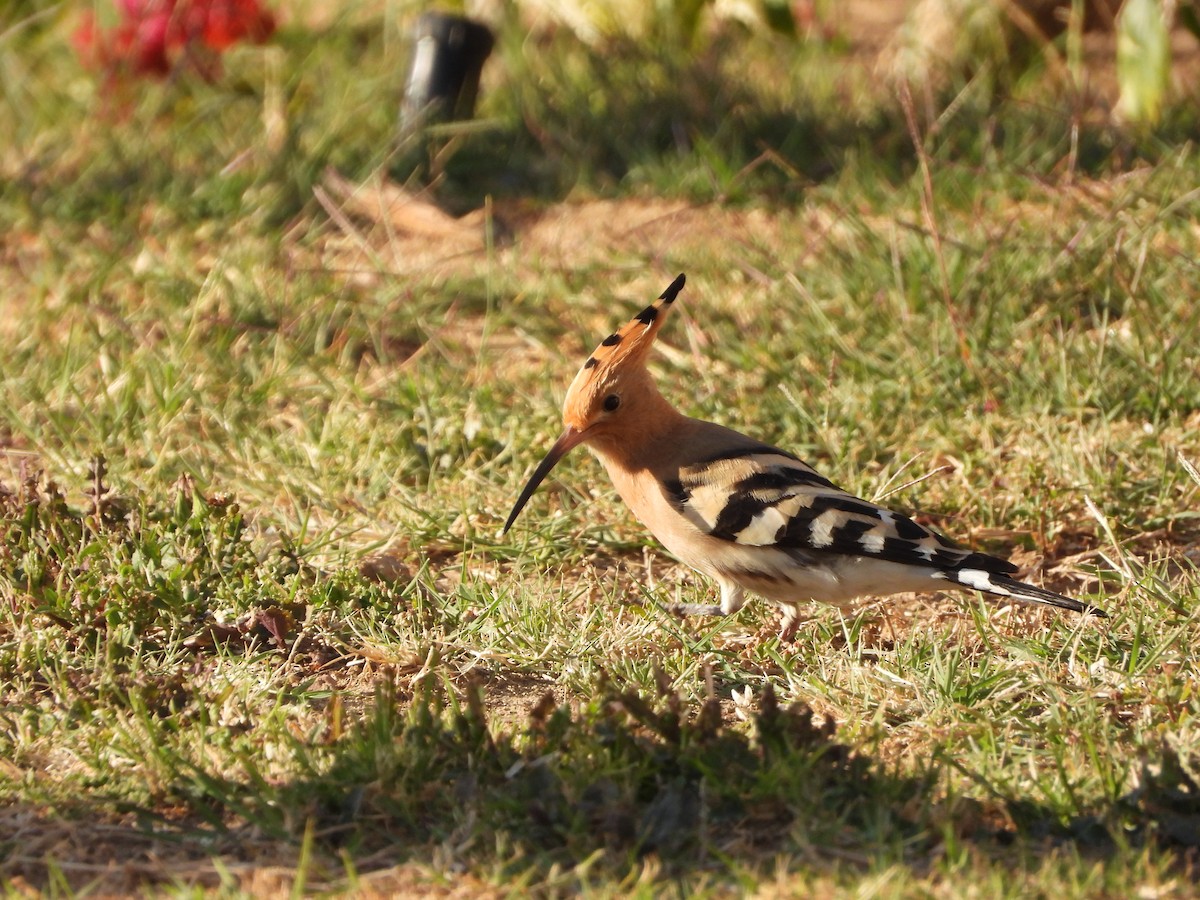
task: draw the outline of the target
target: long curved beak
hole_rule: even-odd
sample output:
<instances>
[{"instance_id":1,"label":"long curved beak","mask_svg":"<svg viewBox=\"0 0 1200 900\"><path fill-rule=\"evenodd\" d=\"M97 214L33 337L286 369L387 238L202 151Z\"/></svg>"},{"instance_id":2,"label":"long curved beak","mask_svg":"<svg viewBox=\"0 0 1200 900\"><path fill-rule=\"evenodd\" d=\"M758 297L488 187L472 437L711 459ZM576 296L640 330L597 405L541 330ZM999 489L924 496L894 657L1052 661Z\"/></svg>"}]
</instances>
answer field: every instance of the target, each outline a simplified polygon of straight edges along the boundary
<instances>
[{"instance_id":1,"label":"long curved beak","mask_svg":"<svg viewBox=\"0 0 1200 900\"><path fill-rule=\"evenodd\" d=\"M523 508L543 480L567 452L583 441L585 433L568 426L537 467L519 496L502 531L507 533Z\"/></svg>"}]
</instances>

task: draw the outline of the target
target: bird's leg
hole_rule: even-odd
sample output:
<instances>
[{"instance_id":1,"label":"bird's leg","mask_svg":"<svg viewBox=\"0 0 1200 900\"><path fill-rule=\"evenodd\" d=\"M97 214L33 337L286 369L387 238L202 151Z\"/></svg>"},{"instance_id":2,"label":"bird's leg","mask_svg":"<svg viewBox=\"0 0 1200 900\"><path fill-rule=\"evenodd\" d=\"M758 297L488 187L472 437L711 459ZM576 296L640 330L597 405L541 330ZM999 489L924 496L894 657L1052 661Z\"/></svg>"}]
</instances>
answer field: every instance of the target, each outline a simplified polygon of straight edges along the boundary
<instances>
[{"instance_id":1,"label":"bird's leg","mask_svg":"<svg viewBox=\"0 0 1200 900\"><path fill-rule=\"evenodd\" d=\"M741 587L730 582L721 583L722 592L721 603L717 605L711 605L691 603L674 603L665 605L665 609L670 613L682 616L701 615L705 616L730 615L738 611L744 604L745 600L744 593Z\"/></svg>"},{"instance_id":2,"label":"bird's leg","mask_svg":"<svg viewBox=\"0 0 1200 900\"><path fill-rule=\"evenodd\" d=\"M799 608L795 606L781 606L782 617L780 624L779 639L780 643L791 643L794 641L800 622Z\"/></svg>"}]
</instances>

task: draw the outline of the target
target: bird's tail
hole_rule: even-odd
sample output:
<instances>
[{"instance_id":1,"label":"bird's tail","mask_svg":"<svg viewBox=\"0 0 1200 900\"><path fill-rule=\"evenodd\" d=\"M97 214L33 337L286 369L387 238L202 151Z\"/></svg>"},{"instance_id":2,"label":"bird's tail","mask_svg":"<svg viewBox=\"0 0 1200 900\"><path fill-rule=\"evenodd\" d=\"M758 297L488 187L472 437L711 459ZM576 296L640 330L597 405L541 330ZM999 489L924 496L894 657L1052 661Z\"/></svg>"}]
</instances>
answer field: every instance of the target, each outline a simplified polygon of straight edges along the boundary
<instances>
[{"instance_id":1,"label":"bird's tail","mask_svg":"<svg viewBox=\"0 0 1200 900\"><path fill-rule=\"evenodd\" d=\"M975 569L966 568L947 573L948 578L964 586L995 595L1033 604L1045 605L1100 617L1108 617L1107 613L1095 606L1036 586L1021 582L1007 575Z\"/></svg>"}]
</instances>

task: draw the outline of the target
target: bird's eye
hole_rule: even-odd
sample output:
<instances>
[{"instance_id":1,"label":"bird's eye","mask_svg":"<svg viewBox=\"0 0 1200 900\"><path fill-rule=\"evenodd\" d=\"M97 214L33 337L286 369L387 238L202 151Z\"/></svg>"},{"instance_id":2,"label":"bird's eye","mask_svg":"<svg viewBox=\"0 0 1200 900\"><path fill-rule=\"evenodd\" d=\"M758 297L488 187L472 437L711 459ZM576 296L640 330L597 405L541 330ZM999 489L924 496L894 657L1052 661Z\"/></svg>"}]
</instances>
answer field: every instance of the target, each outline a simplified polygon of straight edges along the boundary
<instances>
[{"instance_id":1,"label":"bird's eye","mask_svg":"<svg viewBox=\"0 0 1200 900\"><path fill-rule=\"evenodd\" d=\"M620 406L620 397L615 394L611 394L606 396L603 402L603 409L608 412L613 412Z\"/></svg>"}]
</instances>

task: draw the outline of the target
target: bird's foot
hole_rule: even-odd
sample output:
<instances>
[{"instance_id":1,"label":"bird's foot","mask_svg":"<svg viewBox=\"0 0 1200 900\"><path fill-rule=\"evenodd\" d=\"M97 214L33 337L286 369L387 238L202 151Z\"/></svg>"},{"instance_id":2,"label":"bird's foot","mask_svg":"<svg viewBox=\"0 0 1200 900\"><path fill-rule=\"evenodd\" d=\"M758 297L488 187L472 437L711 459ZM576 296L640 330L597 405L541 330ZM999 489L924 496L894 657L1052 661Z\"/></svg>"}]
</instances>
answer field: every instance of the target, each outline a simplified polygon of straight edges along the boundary
<instances>
[{"instance_id":1,"label":"bird's foot","mask_svg":"<svg viewBox=\"0 0 1200 900\"><path fill-rule=\"evenodd\" d=\"M760 645L773 639L777 640L780 645L785 645L793 643L798 629L798 623L791 626L783 626L776 622L771 622L761 626L755 634L752 640L752 645Z\"/></svg>"},{"instance_id":2,"label":"bird's foot","mask_svg":"<svg viewBox=\"0 0 1200 900\"><path fill-rule=\"evenodd\" d=\"M784 607L781 611L781 619L779 625L778 638L781 644L793 644L801 622L798 608Z\"/></svg>"},{"instance_id":3,"label":"bird's foot","mask_svg":"<svg viewBox=\"0 0 1200 900\"><path fill-rule=\"evenodd\" d=\"M719 605L711 605L691 603L672 603L661 605L661 608L670 614L680 616L715 616L725 614Z\"/></svg>"}]
</instances>

